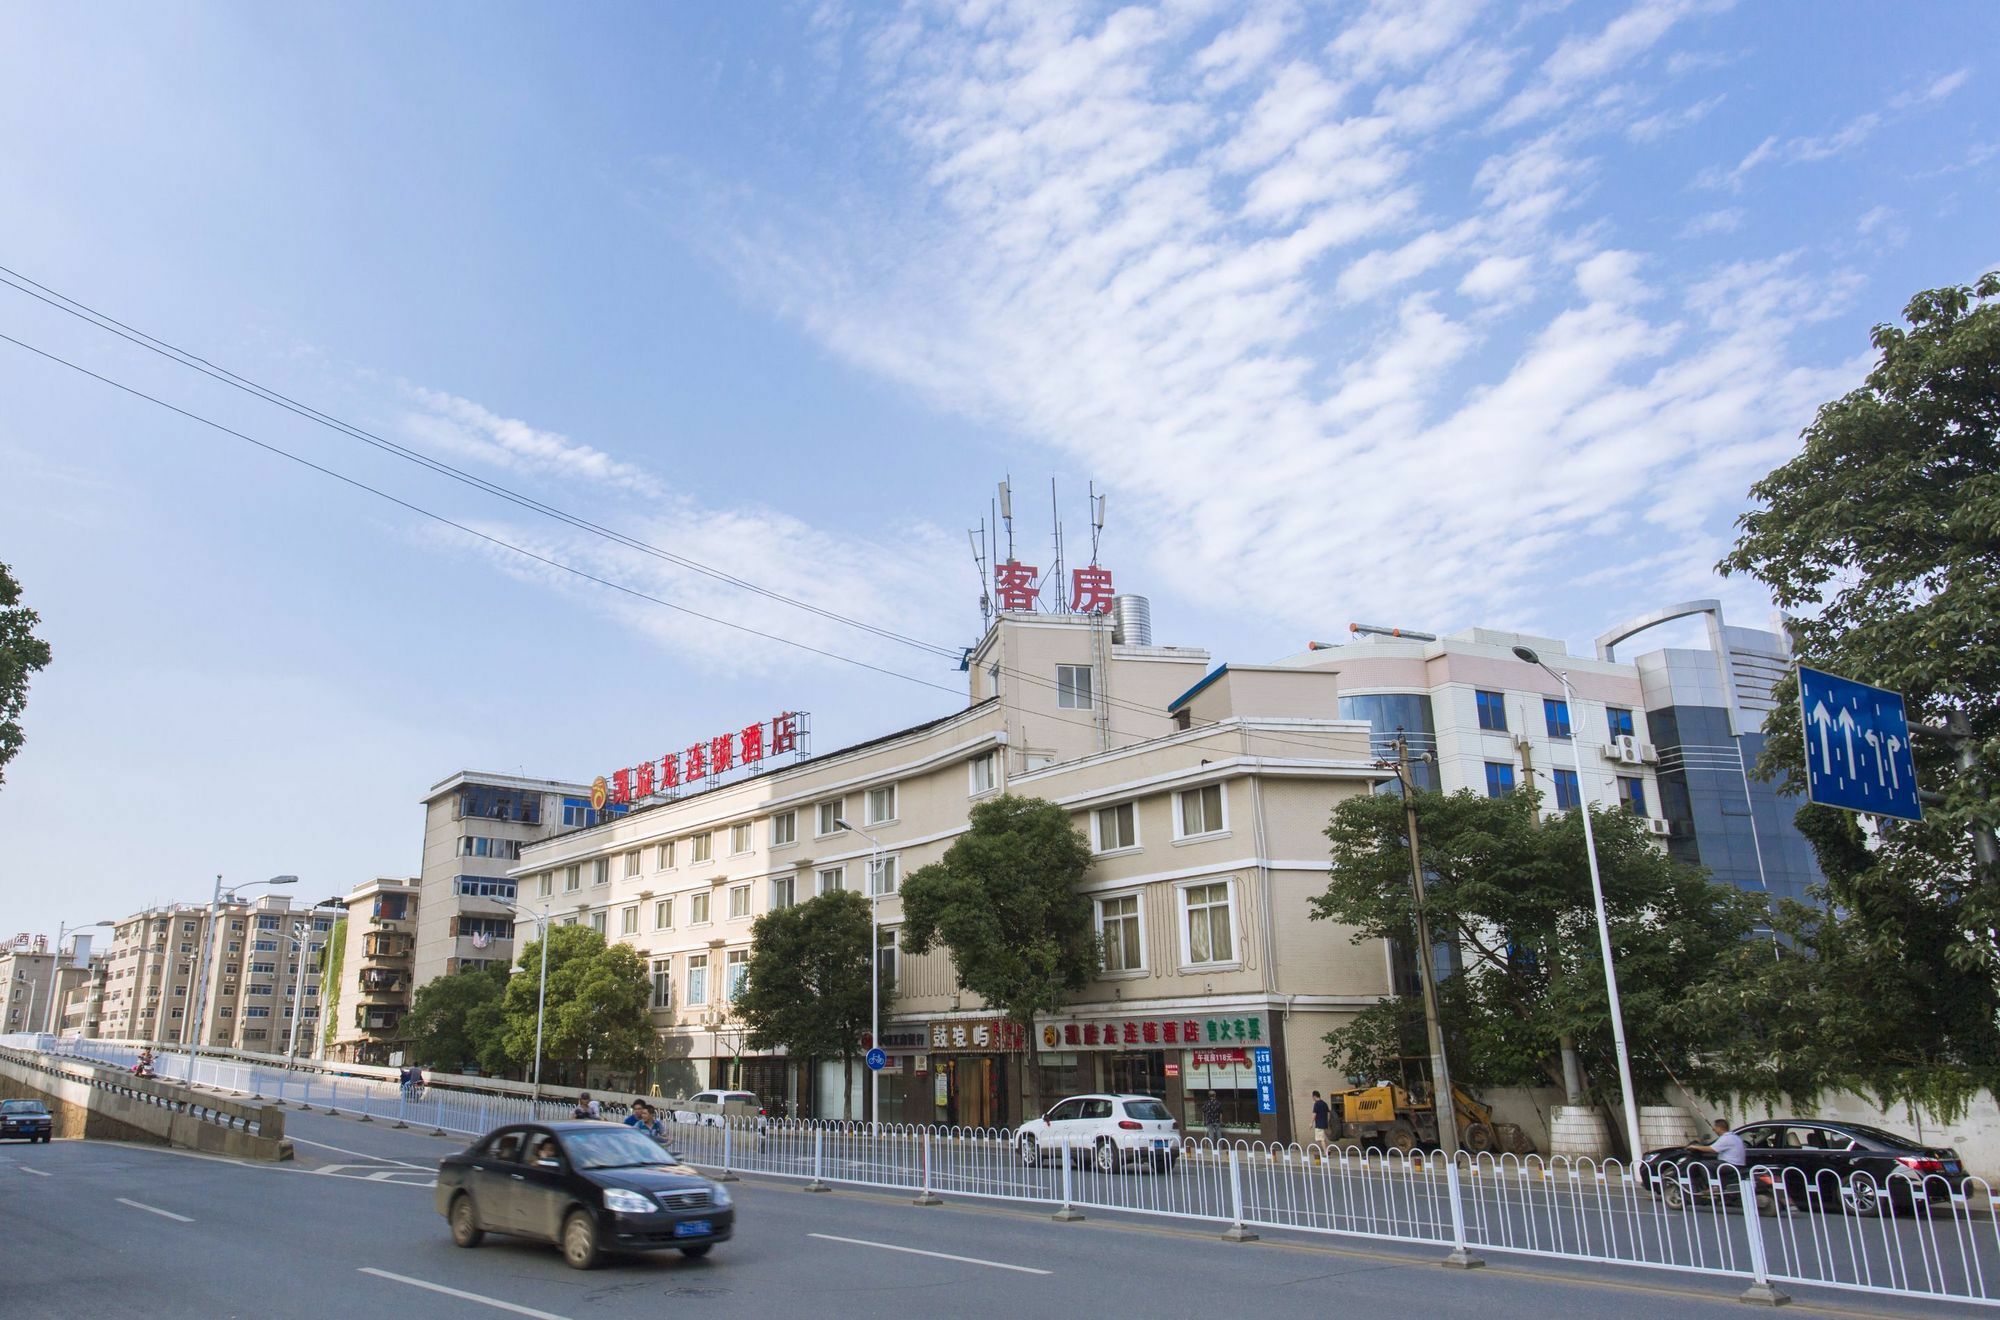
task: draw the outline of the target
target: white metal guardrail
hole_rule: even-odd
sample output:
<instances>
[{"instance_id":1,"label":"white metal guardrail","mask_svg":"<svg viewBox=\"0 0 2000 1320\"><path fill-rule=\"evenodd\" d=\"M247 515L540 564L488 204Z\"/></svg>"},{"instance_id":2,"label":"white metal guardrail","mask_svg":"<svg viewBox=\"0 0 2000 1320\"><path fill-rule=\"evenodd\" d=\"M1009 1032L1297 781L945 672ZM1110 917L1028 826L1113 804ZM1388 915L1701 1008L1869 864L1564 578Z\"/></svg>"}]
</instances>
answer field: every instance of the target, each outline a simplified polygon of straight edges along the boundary
<instances>
[{"instance_id":1,"label":"white metal guardrail","mask_svg":"<svg viewBox=\"0 0 2000 1320\"><path fill-rule=\"evenodd\" d=\"M802 1180L813 1191L841 1183L910 1192L919 1205L953 1195L1050 1205L1060 1220L1099 1210L1210 1222L1238 1241L1267 1229L1439 1246L1457 1261L1494 1252L1741 1278L1752 1297L1769 1300L1783 1283L2000 1307L2000 1230L1985 1181L1919 1173L1878 1180L1865 1173L1681 1168L1646 1185L1617 1162L1467 1154L1452 1162L1433 1155L1356 1148L1184 1140L1171 1150L1122 1151L1105 1141L1069 1151L1044 1149L1028 1133L811 1120L705 1117L703 1123L671 1125L669 1140L688 1162L725 1176L748 1173ZM573 1102L435 1089L414 1098L387 1082L203 1059L196 1084L438 1133L476 1136L504 1123L568 1119ZM134 1048L87 1040L69 1043L67 1052L125 1067L137 1060ZM186 1055L157 1053L153 1063L159 1076L188 1081Z\"/></svg>"}]
</instances>

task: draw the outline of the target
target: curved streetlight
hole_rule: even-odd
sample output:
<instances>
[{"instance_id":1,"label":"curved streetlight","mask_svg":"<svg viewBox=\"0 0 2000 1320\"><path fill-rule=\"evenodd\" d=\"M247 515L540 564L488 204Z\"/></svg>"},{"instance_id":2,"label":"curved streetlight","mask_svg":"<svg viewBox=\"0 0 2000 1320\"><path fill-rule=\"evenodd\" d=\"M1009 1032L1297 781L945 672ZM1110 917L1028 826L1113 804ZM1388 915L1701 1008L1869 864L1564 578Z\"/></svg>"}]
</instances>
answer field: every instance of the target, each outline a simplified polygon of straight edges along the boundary
<instances>
[{"instance_id":1,"label":"curved streetlight","mask_svg":"<svg viewBox=\"0 0 2000 1320\"><path fill-rule=\"evenodd\" d=\"M548 964L549 928L548 902L545 898L539 915L522 905L504 900L494 900L515 913L526 916L537 923L540 951L540 974L538 992L534 1066L533 1073L533 1101L539 1103L541 1099L541 1079Z\"/></svg>"},{"instance_id":2,"label":"curved streetlight","mask_svg":"<svg viewBox=\"0 0 2000 1320\"><path fill-rule=\"evenodd\" d=\"M206 1031L205 1015L207 1004L207 989L210 978L209 967L224 889L221 875L217 875L208 913L201 956L194 1019L195 1038L189 1061L187 1081L190 1086L197 1085L197 1066L202 1053ZM287 874L230 887L227 891L232 899L245 890L265 885L276 887L298 883L299 876Z\"/></svg>"},{"instance_id":3,"label":"curved streetlight","mask_svg":"<svg viewBox=\"0 0 2000 1320\"><path fill-rule=\"evenodd\" d=\"M57 1005L61 998L62 946L67 936L89 929L115 926L114 922L106 920L74 925L59 922L59 934L54 949L55 956L52 967L51 992L45 1012L45 1034L54 1034L57 1024L56 1017Z\"/></svg>"},{"instance_id":4,"label":"curved streetlight","mask_svg":"<svg viewBox=\"0 0 2000 1320\"><path fill-rule=\"evenodd\" d=\"M881 845L876 837L837 817L835 821L837 829L854 833L867 840L871 846L867 885L871 919L871 1024L870 1049L880 1048L879 1013L879 968L880 956L879 921L879 865ZM869 1068L869 1117L872 1124L879 1124L879 1070Z\"/></svg>"},{"instance_id":5,"label":"curved streetlight","mask_svg":"<svg viewBox=\"0 0 2000 1320\"><path fill-rule=\"evenodd\" d=\"M1579 797L1596 918L1605 973L1609 1008L1623 1101L1630 1156L1627 1176L1642 1154L1635 1093L1623 1019L1591 813L1591 802L1581 764L1581 750L1572 724L1570 741ZM1530 647L1518 644L1511 649L1517 658L1540 668L1558 681L1563 691L1566 710L1574 711L1574 694L1568 675L1552 668Z\"/></svg>"}]
</instances>

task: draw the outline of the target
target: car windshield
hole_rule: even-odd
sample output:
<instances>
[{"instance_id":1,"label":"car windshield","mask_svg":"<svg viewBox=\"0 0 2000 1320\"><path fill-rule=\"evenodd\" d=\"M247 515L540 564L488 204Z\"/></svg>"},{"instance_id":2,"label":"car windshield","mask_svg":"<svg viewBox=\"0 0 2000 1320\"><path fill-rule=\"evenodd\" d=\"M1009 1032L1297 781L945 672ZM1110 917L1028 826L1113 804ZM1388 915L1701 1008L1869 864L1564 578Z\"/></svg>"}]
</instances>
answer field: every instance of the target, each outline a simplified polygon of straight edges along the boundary
<instances>
[{"instance_id":1,"label":"car windshield","mask_svg":"<svg viewBox=\"0 0 2000 1320\"><path fill-rule=\"evenodd\" d=\"M1146 1121L1160 1121L1172 1119L1169 1110L1156 1098L1125 1102L1125 1111L1131 1118Z\"/></svg>"},{"instance_id":2,"label":"car windshield","mask_svg":"<svg viewBox=\"0 0 2000 1320\"><path fill-rule=\"evenodd\" d=\"M29 1100L11 1100L0 1103L0 1113L15 1114L39 1114L47 1112L41 1102Z\"/></svg>"},{"instance_id":3,"label":"car windshield","mask_svg":"<svg viewBox=\"0 0 2000 1320\"><path fill-rule=\"evenodd\" d=\"M667 1165L674 1162L674 1156L666 1147L634 1128L607 1127L601 1130L571 1132L563 1134L563 1143L573 1164L581 1169Z\"/></svg>"}]
</instances>

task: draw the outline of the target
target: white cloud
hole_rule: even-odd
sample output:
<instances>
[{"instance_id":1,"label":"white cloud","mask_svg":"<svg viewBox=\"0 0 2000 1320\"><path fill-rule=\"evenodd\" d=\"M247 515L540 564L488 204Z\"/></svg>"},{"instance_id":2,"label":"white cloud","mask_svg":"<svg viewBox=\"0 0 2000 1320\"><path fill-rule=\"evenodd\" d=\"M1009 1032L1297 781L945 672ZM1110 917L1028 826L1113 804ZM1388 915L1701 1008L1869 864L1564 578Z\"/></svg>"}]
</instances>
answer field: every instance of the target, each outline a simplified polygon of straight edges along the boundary
<instances>
[{"instance_id":1,"label":"white cloud","mask_svg":"<svg viewBox=\"0 0 2000 1320\"><path fill-rule=\"evenodd\" d=\"M1634 142L1651 143L1703 120L1726 100L1725 94L1718 94L1674 111L1664 111L1633 122L1625 130L1626 136Z\"/></svg>"},{"instance_id":2,"label":"white cloud","mask_svg":"<svg viewBox=\"0 0 2000 1320\"><path fill-rule=\"evenodd\" d=\"M519 420L500 416L471 401L441 391L412 387L406 393L418 406L401 417L400 428L405 437L427 449L511 470L617 487L644 495L659 495L664 488L658 479L643 469L553 431L539 429Z\"/></svg>"},{"instance_id":3,"label":"white cloud","mask_svg":"<svg viewBox=\"0 0 2000 1320\"><path fill-rule=\"evenodd\" d=\"M1468 272L1458 285L1460 292L1477 299L1495 301L1508 299L1524 288L1532 272L1533 263L1525 257L1494 256L1483 259Z\"/></svg>"},{"instance_id":4,"label":"white cloud","mask_svg":"<svg viewBox=\"0 0 2000 1320\"><path fill-rule=\"evenodd\" d=\"M1830 133L1782 139L1776 135L1768 136L1733 168L1726 171L1710 168L1696 178L1698 187L1740 189L1747 174L1768 162L1797 163L1819 162L1841 156L1862 145L1899 117L1946 99L1969 79L1969 70L1962 69L1936 78L1921 88L1891 98L1885 110L1864 112L1854 116Z\"/></svg>"},{"instance_id":5,"label":"white cloud","mask_svg":"<svg viewBox=\"0 0 2000 1320\"><path fill-rule=\"evenodd\" d=\"M1741 208L1724 208L1703 213L1692 218L1678 231L1681 238L1692 238L1733 233L1740 229L1747 213Z\"/></svg>"},{"instance_id":6,"label":"white cloud","mask_svg":"<svg viewBox=\"0 0 2000 1320\"><path fill-rule=\"evenodd\" d=\"M1512 127L1564 107L1586 87L1608 77L1648 53L1671 28L1692 15L1727 6L1695 0L1642 0L1594 34L1569 36L1544 60L1536 80L1516 95L1501 111L1496 122L1501 127Z\"/></svg>"},{"instance_id":7,"label":"white cloud","mask_svg":"<svg viewBox=\"0 0 2000 1320\"><path fill-rule=\"evenodd\" d=\"M1287 43L1297 27L1298 14L1292 5L1276 5L1253 14L1215 38L1191 60L1191 66L1203 74L1206 86L1213 91L1229 90L1258 74Z\"/></svg>"}]
</instances>

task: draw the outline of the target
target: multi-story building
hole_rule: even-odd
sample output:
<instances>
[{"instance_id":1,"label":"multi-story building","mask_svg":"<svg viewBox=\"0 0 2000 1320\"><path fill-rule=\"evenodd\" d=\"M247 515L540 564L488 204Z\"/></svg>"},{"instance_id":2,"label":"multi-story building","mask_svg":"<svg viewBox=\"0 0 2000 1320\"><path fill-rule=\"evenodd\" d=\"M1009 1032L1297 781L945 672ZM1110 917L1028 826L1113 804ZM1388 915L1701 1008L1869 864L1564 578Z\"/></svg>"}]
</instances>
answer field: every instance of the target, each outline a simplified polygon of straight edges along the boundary
<instances>
[{"instance_id":1,"label":"multi-story building","mask_svg":"<svg viewBox=\"0 0 2000 1320\"><path fill-rule=\"evenodd\" d=\"M97 1037L101 1035L101 1019L110 963L110 954L98 951L90 953L87 968L81 970L75 982L69 986L62 998L60 1010L62 1024L59 1031L67 1035Z\"/></svg>"},{"instance_id":2,"label":"multi-story building","mask_svg":"<svg viewBox=\"0 0 2000 1320\"><path fill-rule=\"evenodd\" d=\"M289 1047L294 1017L300 1022L301 1053L318 1020L318 963L337 912L293 908L288 896L266 895L251 901L225 901L217 911L213 941L206 939L211 912L205 904L173 904L136 913L115 924L98 1029L104 1037L231 1048L257 1052L283 1052ZM201 961L206 947L206 977Z\"/></svg>"},{"instance_id":3,"label":"multi-story building","mask_svg":"<svg viewBox=\"0 0 2000 1320\"><path fill-rule=\"evenodd\" d=\"M49 1019L51 998L56 994L56 955L48 950L46 936L34 939L24 936L0 948L0 1003L0 1034L42 1032Z\"/></svg>"},{"instance_id":4,"label":"multi-story building","mask_svg":"<svg viewBox=\"0 0 2000 1320\"><path fill-rule=\"evenodd\" d=\"M425 829L419 890L424 920L416 935L413 969L415 985L469 967L509 964L513 956L513 910L517 887L508 874L518 861L523 846L560 831L599 822L587 786L462 770L433 786L425 797Z\"/></svg>"},{"instance_id":5,"label":"multi-story building","mask_svg":"<svg viewBox=\"0 0 2000 1320\"><path fill-rule=\"evenodd\" d=\"M420 879L377 878L355 888L345 899L347 915L342 928L342 946L328 966L338 971L323 992L328 1017L324 1031L327 1057L344 1062L385 1064L397 1049L402 1021L412 997L421 885Z\"/></svg>"},{"instance_id":6,"label":"multi-story building","mask_svg":"<svg viewBox=\"0 0 2000 1320\"><path fill-rule=\"evenodd\" d=\"M511 873L523 903L633 946L650 967L664 1056L656 1081L669 1094L719 1082L754 1089L769 1102L823 1115L860 1112L859 1095L843 1098L841 1063L824 1060L815 1076L794 1061L750 1053L732 1003L748 971L754 917L835 888L876 897L883 965L897 991L880 1043L890 1057L881 1079L884 1119L1002 1125L1060 1094L1103 1088L1155 1092L1191 1122L1206 1091L1222 1094L1232 1127L1294 1133L1303 1096L1336 1080L1324 1065L1323 1034L1390 990L1385 947L1354 944L1349 930L1310 920L1309 899L1325 888L1324 824L1334 803L1380 783L1365 722L1341 717L1332 672L1279 668L1209 671L1206 651L1160 646L1099 616L1004 613L968 656L969 704L959 712L853 746L651 805L526 846ZM960 987L943 952L910 958L898 950L902 877L940 857L967 827L971 807L1003 791L1049 799L1069 810L1097 859L1084 881L1105 951L1105 970L1058 1016L1026 1038ZM1279 1113L1258 1113L1255 1050L1270 1049ZM1026 1096L1025 1050L1038 1050L1046 1093Z\"/></svg>"}]
</instances>

